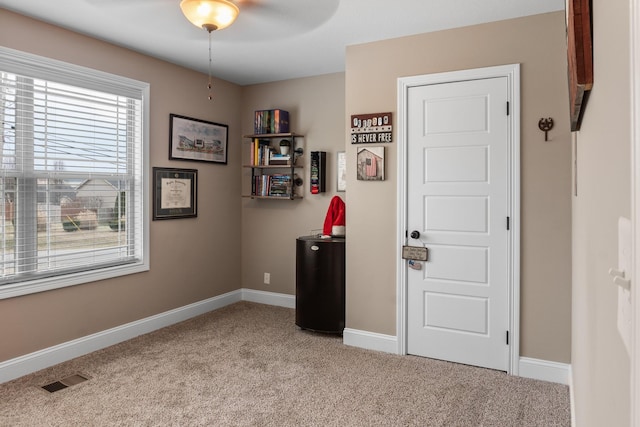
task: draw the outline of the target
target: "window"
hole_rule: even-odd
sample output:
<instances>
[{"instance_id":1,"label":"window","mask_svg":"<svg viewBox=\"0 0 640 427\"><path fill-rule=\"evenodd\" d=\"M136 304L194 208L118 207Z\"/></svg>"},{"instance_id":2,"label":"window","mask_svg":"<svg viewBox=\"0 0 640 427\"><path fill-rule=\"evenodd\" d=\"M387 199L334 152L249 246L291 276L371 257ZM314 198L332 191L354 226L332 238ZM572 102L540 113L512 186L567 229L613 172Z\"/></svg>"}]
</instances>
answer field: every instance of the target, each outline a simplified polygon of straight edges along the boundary
<instances>
[{"instance_id":1,"label":"window","mask_svg":"<svg viewBox=\"0 0 640 427\"><path fill-rule=\"evenodd\" d=\"M148 84L0 47L0 299L148 270L147 177L147 114Z\"/></svg>"}]
</instances>

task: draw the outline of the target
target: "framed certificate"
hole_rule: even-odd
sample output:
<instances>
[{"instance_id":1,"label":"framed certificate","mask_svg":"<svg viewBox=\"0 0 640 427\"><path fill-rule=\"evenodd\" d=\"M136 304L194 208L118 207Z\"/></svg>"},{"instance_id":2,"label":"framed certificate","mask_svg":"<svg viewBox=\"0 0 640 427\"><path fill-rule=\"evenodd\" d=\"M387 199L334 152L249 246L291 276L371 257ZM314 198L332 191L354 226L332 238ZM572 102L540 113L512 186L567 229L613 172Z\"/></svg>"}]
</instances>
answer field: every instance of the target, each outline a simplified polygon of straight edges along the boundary
<instances>
[{"instance_id":1,"label":"framed certificate","mask_svg":"<svg viewBox=\"0 0 640 427\"><path fill-rule=\"evenodd\" d=\"M197 170L193 169L184 169L153 167L153 220L197 217Z\"/></svg>"}]
</instances>

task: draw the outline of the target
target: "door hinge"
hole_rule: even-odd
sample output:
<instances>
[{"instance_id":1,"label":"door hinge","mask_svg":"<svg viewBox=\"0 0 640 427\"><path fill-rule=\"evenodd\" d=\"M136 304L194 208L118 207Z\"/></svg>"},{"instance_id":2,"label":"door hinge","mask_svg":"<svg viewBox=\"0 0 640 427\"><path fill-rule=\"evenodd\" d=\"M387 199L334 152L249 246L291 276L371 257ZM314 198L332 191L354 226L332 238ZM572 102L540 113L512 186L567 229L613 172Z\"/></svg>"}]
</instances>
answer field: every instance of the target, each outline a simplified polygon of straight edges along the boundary
<instances>
[{"instance_id":1,"label":"door hinge","mask_svg":"<svg viewBox=\"0 0 640 427\"><path fill-rule=\"evenodd\" d=\"M507 217L506 220L506 229L509 230L510 230L510 217Z\"/></svg>"},{"instance_id":2,"label":"door hinge","mask_svg":"<svg viewBox=\"0 0 640 427\"><path fill-rule=\"evenodd\" d=\"M510 114L510 104L507 100L507 104L506 115L509 116Z\"/></svg>"},{"instance_id":3,"label":"door hinge","mask_svg":"<svg viewBox=\"0 0 640 427\"><path fill-rule=\"evenodd\" d=\"M506 345L509 345L509 331L506 331Z\"/></svg>"}]
</instances>

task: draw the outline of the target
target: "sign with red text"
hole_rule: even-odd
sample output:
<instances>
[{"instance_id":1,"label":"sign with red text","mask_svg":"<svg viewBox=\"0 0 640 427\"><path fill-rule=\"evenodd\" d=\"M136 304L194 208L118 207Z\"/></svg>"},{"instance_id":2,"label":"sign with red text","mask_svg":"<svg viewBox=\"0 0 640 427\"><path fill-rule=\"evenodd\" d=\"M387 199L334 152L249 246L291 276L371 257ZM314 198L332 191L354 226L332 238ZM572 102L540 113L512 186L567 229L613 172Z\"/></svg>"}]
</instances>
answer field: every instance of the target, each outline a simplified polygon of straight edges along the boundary
<instances>
[{"instance_id":1,"label":"sign with red text","mask_svg":"<svg viewBox=\"0 0 640 427\"><path fill-rule=\"evenodd\" d=\"M351 117L351 144L377 143L388 143L392 142L392 112L380 113L353 115Z\"/></svg>"}]
</instances>

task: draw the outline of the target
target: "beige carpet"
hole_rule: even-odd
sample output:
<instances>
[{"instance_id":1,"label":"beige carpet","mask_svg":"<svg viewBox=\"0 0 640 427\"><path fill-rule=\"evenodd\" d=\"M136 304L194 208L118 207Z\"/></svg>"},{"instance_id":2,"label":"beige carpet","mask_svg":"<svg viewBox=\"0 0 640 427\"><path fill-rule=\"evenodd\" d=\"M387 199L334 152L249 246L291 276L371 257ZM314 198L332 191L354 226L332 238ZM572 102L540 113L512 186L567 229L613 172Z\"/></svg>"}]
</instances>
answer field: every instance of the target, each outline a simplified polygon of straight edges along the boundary
<instances>
[{"instance_id":1,"label":"beige carpet","mask_svg":"<svg viewBox=\"0 0 640 427\"><path fill-rule=\"evenodd\" d=\"M294 325L295 310L242 302L0 385L0 426L400 426L570 426L569 392L566 386L510 376L500 372L410 356L398 356L344 346L341 338L302 331ZM42 390L42 386L77 373L86 376L88 380L53 393Z\"/></svg>"}]
</instances>

